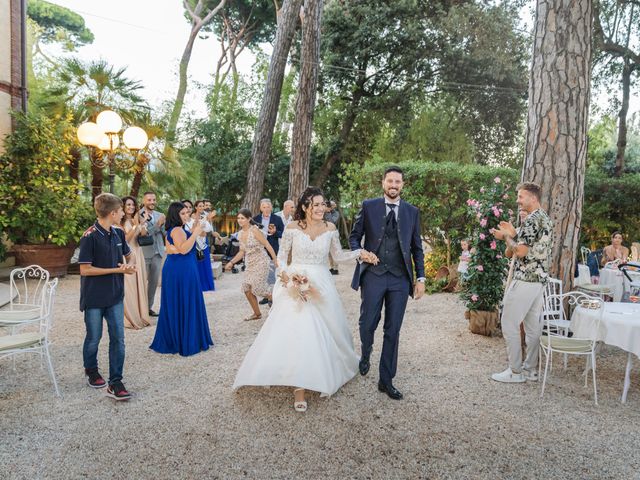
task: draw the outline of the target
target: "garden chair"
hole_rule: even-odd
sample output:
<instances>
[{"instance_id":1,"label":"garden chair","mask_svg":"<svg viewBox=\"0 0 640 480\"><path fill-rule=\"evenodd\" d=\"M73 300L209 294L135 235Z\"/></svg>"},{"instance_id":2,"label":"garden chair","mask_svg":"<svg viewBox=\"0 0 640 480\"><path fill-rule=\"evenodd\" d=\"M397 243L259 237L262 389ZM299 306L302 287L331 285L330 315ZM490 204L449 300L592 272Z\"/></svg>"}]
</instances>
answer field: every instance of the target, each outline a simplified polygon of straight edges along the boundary
<instances>
[{"instance_id":1,"label":"garden chair","mask_svg":"<svg viewBox=\"0 0 640 480\"><path fill-rule=\"evenodd\" d=\"M541 391L541 399L544 395L547 376L550 372L549 368L553 353L560 353L566 355L579 355L587 357L587 367L585 371L585 387L587 386L588 380L589 363L592 371L594 390L594 401L597 406L596 360L595 356L597 343L596 336L604 310L602 299L589 296L581 292L574 291L559 295L550 295L547 300L553 305L560 304L566 319L569 317L564 310L565 302L568 308L584 305L599 311L597 322L593 331L593 338L582 338L570 337L554 332L548 320L545 319L547 331L540 339L539 371L541 371L543 353L545 357L545 366Z\"/></svg>"},{"instance_id":2,"label":"garden chair","mask_svg":"<svg viewBox=\"0 0 640 480\"><path fill-rule=\"evenodd\" d=\"M16 268L11 271L9 288L10 290L10 301L8 305L0 311L0 327L10 327L13 334L19 328L31 324L39 323L46 314L45 302L46 286L49 281L49 272L38 265L32 265L24 268Z\"/></svg>"},{"instance_id":3,"label":"garden chair","mask_svg":"<svg viewBox=\"0 0 640 480\"><path fill-rule=\"evenodd\" d=\"M39 325L37 330L23 333L14 333L4 336L0 336L0 359L7 357L14 357L20 354L29 353L35 353L40 355L42 360L46 360L49 373L51 377L55 392L58 397L61 396L56 380L50 353L50 347L51 343L49 337L53 321L53 309L55 294L59 280L57 278L46 283L43 288L44 302L45 311L39 320Z\"/></svg>"}]
</instances>

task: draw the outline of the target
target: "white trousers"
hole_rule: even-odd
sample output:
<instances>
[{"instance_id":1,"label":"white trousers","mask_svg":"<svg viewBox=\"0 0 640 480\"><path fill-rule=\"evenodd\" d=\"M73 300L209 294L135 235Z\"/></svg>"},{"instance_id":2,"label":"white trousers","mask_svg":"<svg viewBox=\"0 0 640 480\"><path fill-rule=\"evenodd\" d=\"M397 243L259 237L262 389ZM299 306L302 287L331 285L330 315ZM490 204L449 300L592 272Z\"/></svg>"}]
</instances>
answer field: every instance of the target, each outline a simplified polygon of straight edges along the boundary
<instances>
[{"instance_id":1,"label":"white trousers","mask_svg":"<svg viewBox=\"0 0 640 480\"><path fill-rule=\"evenodd\" d=\"M530 371L537 369L539 342L543 327L540 317L543 303L543 284L514 280L511 284L505 296L501 320L502 330L506 343L509 365L514 373L519 373L524 369ZM527 348L526 356L523 365L520 331L520 323L524 323L525 337Z\"/></svg>"}]
</instances>

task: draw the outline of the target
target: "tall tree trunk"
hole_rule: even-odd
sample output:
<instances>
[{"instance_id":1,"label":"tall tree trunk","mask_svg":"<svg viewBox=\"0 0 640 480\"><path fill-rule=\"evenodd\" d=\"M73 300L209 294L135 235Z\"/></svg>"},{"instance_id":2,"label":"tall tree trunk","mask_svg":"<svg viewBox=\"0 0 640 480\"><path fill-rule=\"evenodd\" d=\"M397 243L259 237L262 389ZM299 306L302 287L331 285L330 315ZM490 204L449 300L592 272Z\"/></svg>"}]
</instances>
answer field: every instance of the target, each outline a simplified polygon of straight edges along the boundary
<instances>
[{"instance_id":1,"label":"tall tree trunk","mask_svg":"<svg viewBox=\"0 0 640 480\"><path fill-rule=\"evenodd\" d=\"M625 58L622 75L622 103L619 116L616 159L615 164L615 176L619 176L623 173L625 164L625 157L627 142L627 117L629 106L630 91L632 70L628 60Z\"/></svg>"},{"instance_id":2,"label":"tall tree trunk","mask_svg":"<svg viewBox=\"0 0 640 480\"><path fill-rule=\"evenodd\" d=\"M285 0L279 13L276 37L272 54L262 103L253 141L250 165L248 170L244 197L241 204L253 211L257 211L264 186L264 178L273 138L273 133L277 115L287 59L296 28L302 0Z\"/></svg>"},{"instance_id":3,"label":"tall tree trunk","mask_svg":"<svg viewBox=\"0 0 640 480\"><path fill-rule=\"evenodd\" d=\"M362 90L358 89L354 93L343 122L336 146L329 152L322 165L315 173L313 177L312 184L321 188L328 178L333 168L341 158L342 151L349 138L357 117L359 104L363 94Z\"/></svg>"},{"instance_id":4,"label":"tall tree trunk","mask_svg":"<svg viewBox=\"0 0 640 480\"><path fill-rule=\"evenodd\" d=\"M130 196L137 198L138 196L144 172L144 166L136 166L134 171L134 175L130 192Z\"/></svg>"},{"instance_id":5,"label":"tall tree trunk","mask_svg":"<svg viewBox=\"0 0 640 480\"><path fill-rule=\"evenodd\" d=\"M81 153L80 148L74 145L70 150L71 158L71 162L69 165L69 175L72 180L79 181L79 166L81 157Z\"/></svg>"},{"instance_id":6,"label":"tall tree trunk","mask_svg":"<svg viewBox=\"0 0 640 480\"><path fill-rule=\"evenodd\" d=\"M178 121L184 104L184 99L187 88L187 72L195 40L202 27L208 24L211 20L225 4L227 0L221 0L217 6L209 11L204 18L200 17L205 5L204 0L199 0L196 6L192 9L188 0L183 0L183 6L187 11L191 18L191 31L180 61L179 72L179 85L176 97L168 124L165 143L164 155L167 156L172 148L175 140Z\"/></svg>"},{"instance_id":7,"label":"tall tree trunk","mask_svg":"<svg viewBox=\"0 0 640 480\"><path fill-rule=\"evenodd\" d=\"M529 100L525 158L522 175L522 180L535 182L542 186L542 206L548 213L554 223L551 275L562 280L566 292L572 285L583 203L585 165L586 161L591 62L592 0L537 0L534 47L529 88Z\"/></svg>"},{"instance_id":8,"label":"tall tree trunk","mask_svg":"<svg viewBox=\"0 0 640 480\"><path fill-rule=\"evenodd\" d=\"M295 110L296 116L293 128L292 141L292 153L289 174L289 191L288 198L297 199L308 185L309 179L310 149L317 88L320 54L321 24L323 5L323 0L305 0L305 14L302 31L301 67L297 101Z\"/></svg>"},{"instance_id":9,"label":"tall tree trunk","mask_svg":"<svg viewBox=\"0 0 640 480\"><path fill-rule=\"evenodd\" d=\"M103 168L97 167L91 161L91 170L92 176L91 183L91 187L92 203L96 196L102 193L103 184L104 176ZM96 149L91 148L89 154L93 159L97 158L96 155Z\"/></svg>"}]
</instances>

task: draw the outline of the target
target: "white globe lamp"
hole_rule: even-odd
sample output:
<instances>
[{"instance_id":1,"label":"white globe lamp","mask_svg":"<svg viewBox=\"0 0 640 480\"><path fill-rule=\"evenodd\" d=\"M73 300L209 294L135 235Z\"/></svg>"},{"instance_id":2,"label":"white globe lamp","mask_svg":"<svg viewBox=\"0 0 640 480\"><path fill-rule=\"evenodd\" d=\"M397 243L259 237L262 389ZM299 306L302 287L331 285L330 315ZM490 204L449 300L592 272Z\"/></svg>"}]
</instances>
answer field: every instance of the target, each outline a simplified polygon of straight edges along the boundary
<instances>
[{"instance_id":1,"label":"white globe lamp","mask_svg":"<svg viewBox=\"0 0 640 480\"><path fill-rule=\"evenodd\" d=\"M105 133L110 134L114 134L119 132L122 128L122 120L120 116L115 111L109 110L105 110L98 115L96 122L98 126L102 128Z\"/></svg>"},{"instance_id":2,"label":"white globe lamp","mask_svg":"<svg viewBox=\"0 0 640 480\"><path fill-rule=\"evenodd\" d=\"M126 147L132 150L140 150L146 147L148 140L148 136L145 131L141 128L136 126L131 126L126 129L123 134L123 141Z\"/></svg>"},{"instance_id":3,"label":"white globe lamp","mask_svg":"<svg viewBox=\"0 0 640 480\"><path fill-rule=\"evenodd\" d=\"M78 127L77 133L77 137L79 141L82 145L91 146L98 146L104 135L104 131L94 122L85 122Z\"/></svg>"}]
</instances>

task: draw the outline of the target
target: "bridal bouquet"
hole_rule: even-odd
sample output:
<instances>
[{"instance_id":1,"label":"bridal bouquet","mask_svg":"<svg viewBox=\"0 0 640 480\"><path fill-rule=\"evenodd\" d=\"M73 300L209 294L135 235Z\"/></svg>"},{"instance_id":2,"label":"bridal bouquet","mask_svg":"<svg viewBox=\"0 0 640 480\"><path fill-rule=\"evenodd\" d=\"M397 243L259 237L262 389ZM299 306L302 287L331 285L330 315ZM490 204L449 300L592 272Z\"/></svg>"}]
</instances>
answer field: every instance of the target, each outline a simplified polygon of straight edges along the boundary
<instances>
[{"instance_id":1,"label":"bridal bouquet","mask_svg":"<svg viewBox=\"0 0 640 480\"><path fill-rule=\"evenodd\" d=\"M286 284L287 292L295 299L303 302L307 302L311 300L316 300L320 298L320 295L317 289L312 286L307 276L297 273L293 273Z\"/></svg>"}]
</instances>

